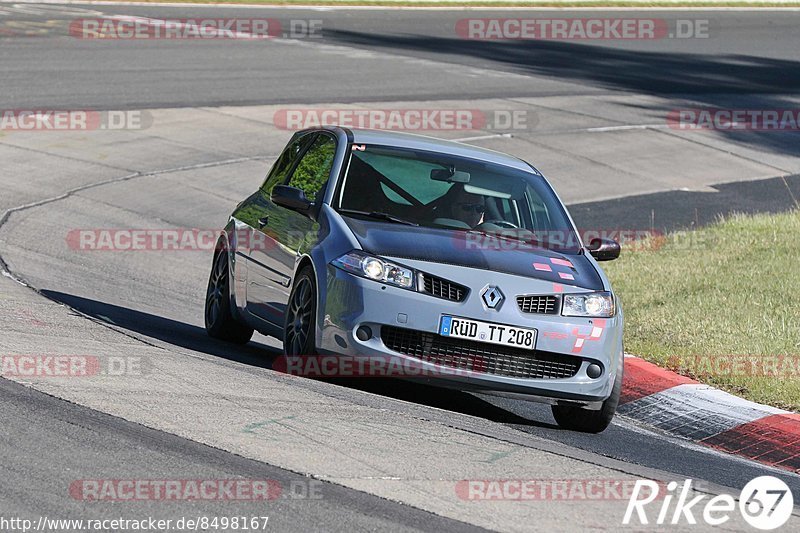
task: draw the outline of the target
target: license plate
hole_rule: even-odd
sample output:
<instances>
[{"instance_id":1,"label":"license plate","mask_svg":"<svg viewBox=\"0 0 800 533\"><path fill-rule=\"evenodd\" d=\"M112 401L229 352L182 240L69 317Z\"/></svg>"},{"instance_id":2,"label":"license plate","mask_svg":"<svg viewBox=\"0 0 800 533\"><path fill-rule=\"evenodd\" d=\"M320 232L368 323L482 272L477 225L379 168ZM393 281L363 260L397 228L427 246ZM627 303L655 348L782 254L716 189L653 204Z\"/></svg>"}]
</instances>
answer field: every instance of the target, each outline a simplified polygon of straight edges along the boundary
<instances>
[{"instance_id":1,"label":"license plate","mask_svg":"<svg viewBox=\"0 0 800 533\"><path fill-rule=\"evenodd\" d=\"M473 340L488 343L530 349L535 349L537 333L537 329L523 328L514 326L502 325L445 315L441 318L439 334L443 336Z\"/></svg>"}]
</instances>

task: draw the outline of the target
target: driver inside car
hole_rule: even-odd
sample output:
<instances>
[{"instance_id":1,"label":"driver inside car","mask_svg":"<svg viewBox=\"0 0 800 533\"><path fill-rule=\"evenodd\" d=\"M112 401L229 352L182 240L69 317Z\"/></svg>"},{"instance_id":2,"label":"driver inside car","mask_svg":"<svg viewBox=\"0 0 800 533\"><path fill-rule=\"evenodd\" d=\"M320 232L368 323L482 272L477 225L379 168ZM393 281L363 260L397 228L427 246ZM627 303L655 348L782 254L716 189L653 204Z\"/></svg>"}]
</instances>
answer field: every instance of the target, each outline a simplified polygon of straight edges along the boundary
<instances>
[{"instance_id":1,"label":"driver inside car","mask_svg":"<svg viewBox=\"0 0 800 533\"><path fill-rule=\"evenodd\" d=\"M471 228L474 228L483 222L485 210L485 198L481 195L473 194L466 191L463 184L455 184L447 194L449 202L445 205L450 209L447 218L463 222Z\"/></svg>"}]
</instances>

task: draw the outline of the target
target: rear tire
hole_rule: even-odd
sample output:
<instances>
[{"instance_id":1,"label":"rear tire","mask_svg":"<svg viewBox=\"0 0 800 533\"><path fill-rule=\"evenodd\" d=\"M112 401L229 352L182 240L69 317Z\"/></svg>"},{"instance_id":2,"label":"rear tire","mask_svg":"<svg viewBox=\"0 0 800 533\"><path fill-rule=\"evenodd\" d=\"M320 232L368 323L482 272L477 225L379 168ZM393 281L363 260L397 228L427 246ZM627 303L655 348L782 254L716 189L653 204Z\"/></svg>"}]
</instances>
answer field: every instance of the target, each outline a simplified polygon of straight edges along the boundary
<instances>
[{"instance_id":1,"label":"rear tire","mask_svg":"<svg viewBox=\"0 0 800 533\"><path fill-rule=\"evenodd\" d=\"M284 354L290 356L301 356L316 355L316 328L317 296L316 283L313 268L309 265L300 270L295 279L286 311L284 333Z\"/></svg>"},{"instance_id":2,"label":"rear tire","mask_svg":"<svg viewBox=\"0 0 800 533\"><path fill-rule=\"evenodd\" d=\"M246 344L252 337L254 330L248 326L236 320L231 309L230 286L230 272L227 248L221 240L222 246L218 246L214 258L208 284L205 307L205 329L210 337L238 344Z\"/></svg>"},{"instance_id":3,"label":"rear tire","mask_svg":"<svg viewBox=\"0 0 800 533\"><path fill-rule=\"evenodd\" d=\"M623 376L623 368L621 364L617 373L611 395L603 402L600 410L591 410L575 405L552 405L552 413L559 426L565 429L589 433L599 433L605 430L610 424L615 414L620 399Z\"/></svg>"}]
</instances>

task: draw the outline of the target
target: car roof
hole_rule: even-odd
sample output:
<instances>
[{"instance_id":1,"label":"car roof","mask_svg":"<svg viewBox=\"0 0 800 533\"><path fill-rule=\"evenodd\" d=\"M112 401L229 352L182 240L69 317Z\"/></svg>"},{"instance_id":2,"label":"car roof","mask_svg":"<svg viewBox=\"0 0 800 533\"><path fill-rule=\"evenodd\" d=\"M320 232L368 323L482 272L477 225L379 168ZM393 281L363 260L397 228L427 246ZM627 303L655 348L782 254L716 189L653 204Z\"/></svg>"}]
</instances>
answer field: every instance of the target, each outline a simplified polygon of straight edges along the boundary
<instances>
[{"instance_id":1,"label":"car roof","mask_svg":"<svg viewBox=\"0 0 800 533\"><path fill-rule=\"evenodd\" d=\"M503 165L540 175L542 175L528 163L516 157L504 153L459 142L422 135L383 130L332 127L324 129L339 129L352 134L354 144L370 144L437 152L480 160Z\"/></svg>"}]
</instances>

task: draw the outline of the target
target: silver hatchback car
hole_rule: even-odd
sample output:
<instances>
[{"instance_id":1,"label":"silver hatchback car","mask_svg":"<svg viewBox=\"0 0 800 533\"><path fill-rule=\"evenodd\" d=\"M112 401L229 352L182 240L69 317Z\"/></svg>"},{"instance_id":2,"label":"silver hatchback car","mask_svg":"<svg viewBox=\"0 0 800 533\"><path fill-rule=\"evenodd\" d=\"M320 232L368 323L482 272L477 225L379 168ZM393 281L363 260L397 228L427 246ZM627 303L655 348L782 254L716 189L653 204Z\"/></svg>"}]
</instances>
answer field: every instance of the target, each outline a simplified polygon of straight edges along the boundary
<instances>
[{"instance_id":1,"label":"silver hatchback car","mask_svg":"<svg viewBox=\"0 0 800 533\"><path fill-rule=\"evenodd\" d=\"M556 421L564 428L598 433L609 425L619 401L623 372L623 312L598 262L619 257L620 246L612 240L596 239L584 245L565 207L542 174L526 162L508 155L455 142L401 133L328 127L296 132L258 190L236 207L218 241L204 307L206 329L212 337L246 344L255 330L283 341L285 357L324 357L398 361L416 370L408 376L443 386L550 402Z\"/></svg>"}]
</instances>

